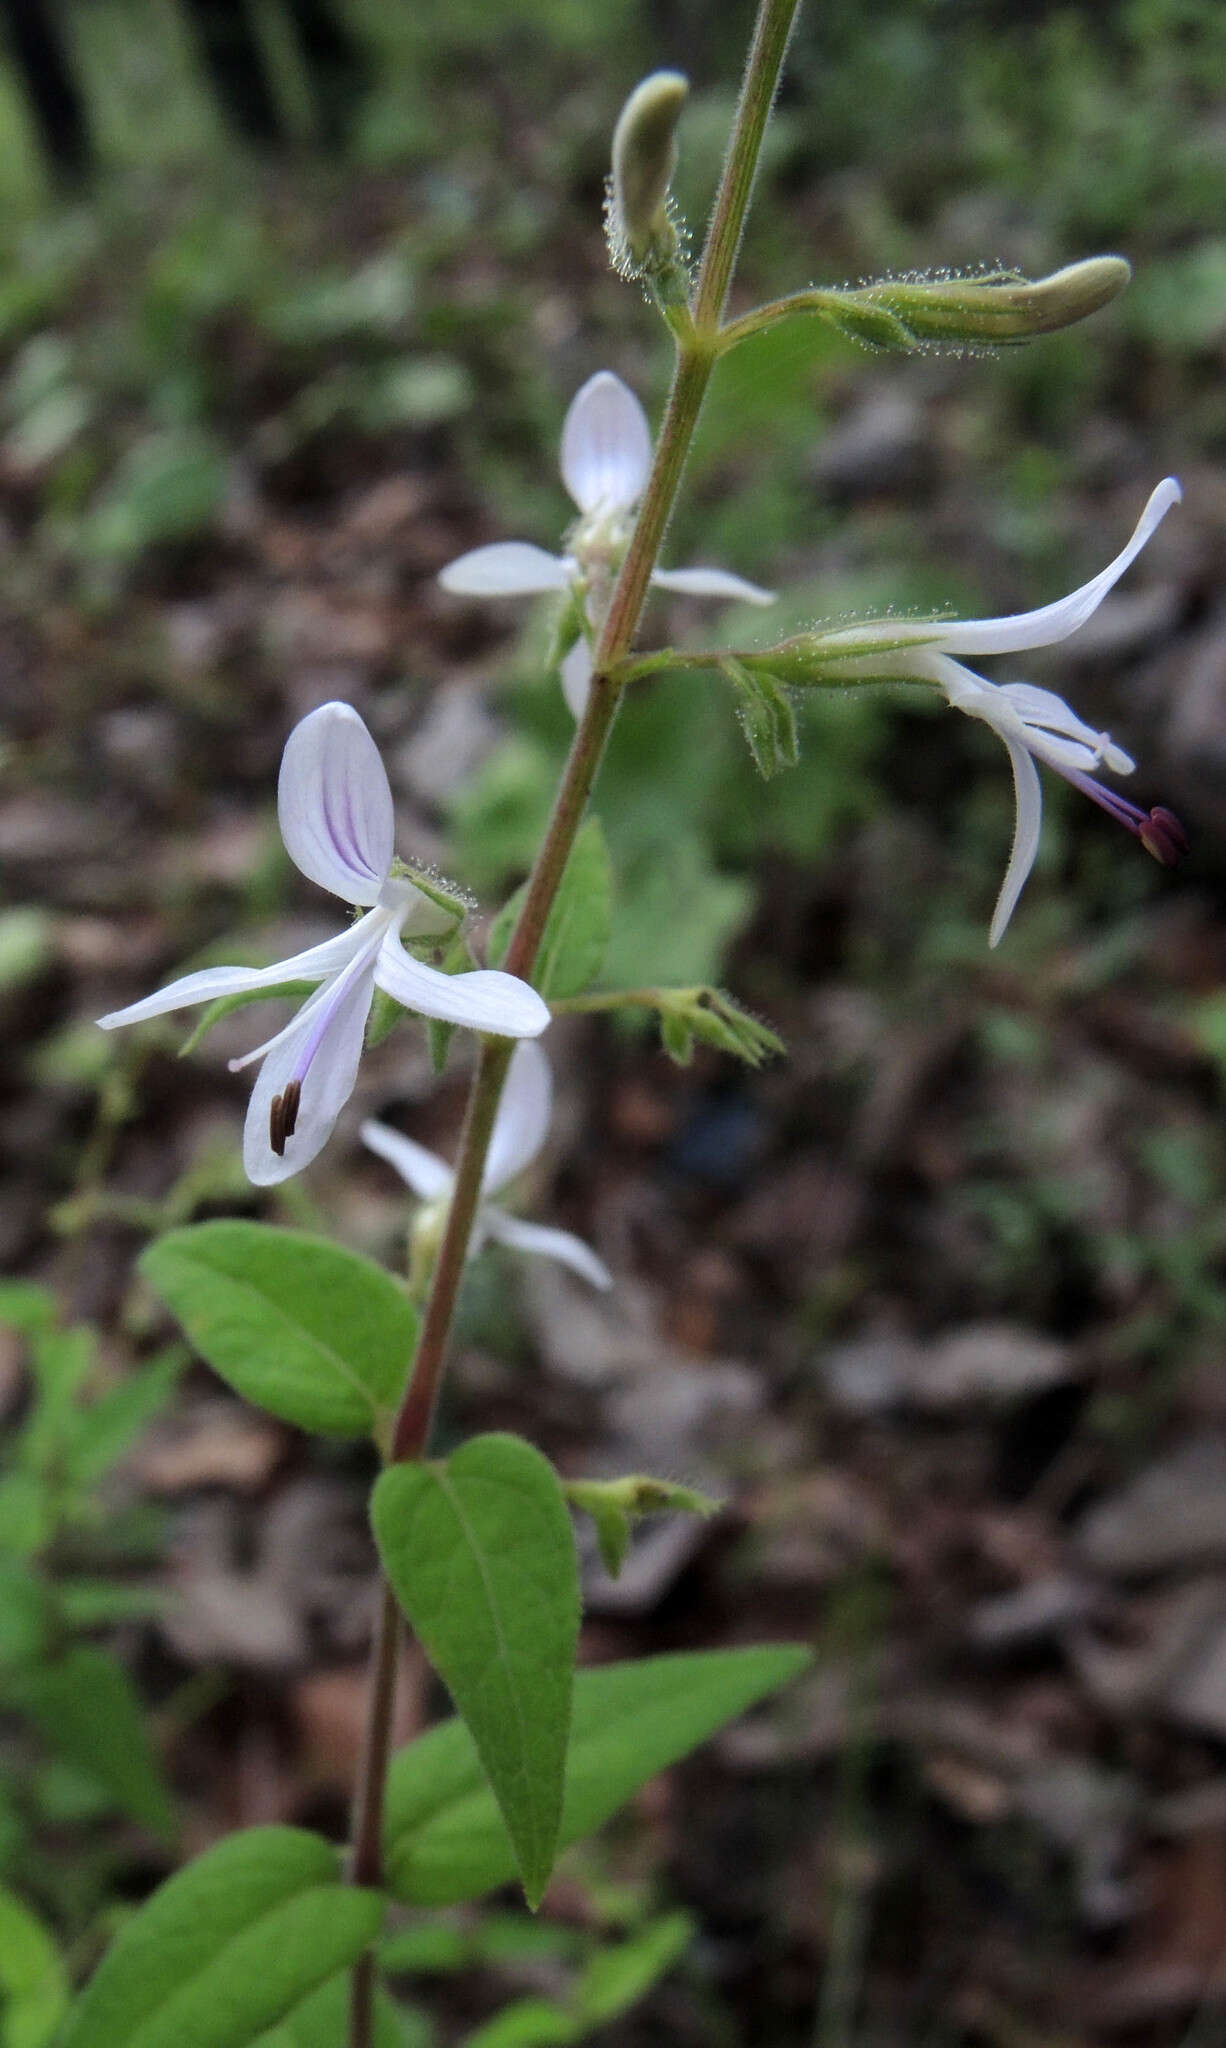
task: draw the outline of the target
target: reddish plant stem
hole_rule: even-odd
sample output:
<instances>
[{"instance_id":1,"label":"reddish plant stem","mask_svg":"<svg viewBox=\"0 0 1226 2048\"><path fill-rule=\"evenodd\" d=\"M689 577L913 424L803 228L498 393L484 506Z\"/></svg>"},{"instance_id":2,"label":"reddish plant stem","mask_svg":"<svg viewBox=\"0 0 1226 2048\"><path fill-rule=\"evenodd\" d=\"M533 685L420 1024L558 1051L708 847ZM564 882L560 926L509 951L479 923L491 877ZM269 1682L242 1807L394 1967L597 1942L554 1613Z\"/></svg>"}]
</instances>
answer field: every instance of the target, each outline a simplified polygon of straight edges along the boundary
<instances>
[{"instance_id":1,"label":"reddish plant stem","mask_svg":"<svg viewBox=\"0 0 1226 2048\"><path fill-rule=\"evenodd\" d=\"M760 0L756 29L696 289L696 332L678 347L673 379L643 500L596 648L590 691L503 965L508 972L530 978L552 906L584 815L619 703L622 684L616 670L633 642L719 348L718 324L736 256L770 107L799 0ZM395 1425L391 1457L399 1462L425 1456L444 1369L451 1326L479 1200L485 1159L513 1046L506 1040L484 1037L469 1094L453 1189L412 1373ZM390 1740L399 1626L394 1601L386 1588L374 1654L368 1736L355 1808L354 1882L381 1882L381 1822ZM353 1970L349 2048L372 2048L374 1960L367 1954Z\"/></svg>"}]
</instances>

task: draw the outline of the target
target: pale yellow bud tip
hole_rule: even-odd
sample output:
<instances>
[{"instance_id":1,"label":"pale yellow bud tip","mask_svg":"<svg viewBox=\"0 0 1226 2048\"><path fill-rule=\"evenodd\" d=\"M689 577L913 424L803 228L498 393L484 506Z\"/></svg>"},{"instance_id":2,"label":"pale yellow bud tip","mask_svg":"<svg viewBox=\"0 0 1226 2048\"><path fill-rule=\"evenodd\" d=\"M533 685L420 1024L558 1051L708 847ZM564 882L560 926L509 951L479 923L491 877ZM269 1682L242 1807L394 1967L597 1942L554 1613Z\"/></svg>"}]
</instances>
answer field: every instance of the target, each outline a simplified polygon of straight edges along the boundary
<instances>
[{"instance_id":1,"label":"pale yellow bud tip","mask_svg":"<svg viewBox=\"0 0 1226 2048\"><path fill-rule=\"evenodd\" d=\"M1017 291L1018 308L1029 313L1033 322L1032 331L1040 331L1045 327L1059 328L1085 317L1109 303L1125 289L1131 279L1131 265L1120 256L1099 256L1075 262Z\"/></svg>"},{"instance_id":2,"label":"pale yellow bud tip","mask_svg":"<svg viewBox=\"0 0 1226 2048\"><path fill-rule=\"evenodd\" d=\"M679 72L662 70L648 75L631 93L616 124L612 153L612 196L615 230L635 264L649 259L668 235L667 202L676 160L676 129L688 90L688 80Z\"/></svg>"}]
</instances>

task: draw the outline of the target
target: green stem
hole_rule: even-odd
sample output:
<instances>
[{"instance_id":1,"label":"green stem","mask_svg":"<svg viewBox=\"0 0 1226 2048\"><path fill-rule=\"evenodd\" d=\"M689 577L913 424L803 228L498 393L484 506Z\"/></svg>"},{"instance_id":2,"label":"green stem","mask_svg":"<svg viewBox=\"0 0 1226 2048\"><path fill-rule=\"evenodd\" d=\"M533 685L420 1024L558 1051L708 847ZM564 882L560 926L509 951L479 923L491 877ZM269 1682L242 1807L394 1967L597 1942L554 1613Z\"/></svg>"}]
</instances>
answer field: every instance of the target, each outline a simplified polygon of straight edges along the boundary
<instances>
[{"instance_id":1,"label":"green stem","mask_svg":"<svg viewBox=\"0 0 1226 2048\"><path fill-rule=\"evenodd\" d=\"M633 642L718 351L714 331L731 275L779 69L799 0L760 0L757 25L699 278L696 327L708 329L678 343L673 380L644 496L597 645L590 691L503 964L505 970L525 978L531 976L548 916L577 836L624 686L617 668ZM398 1461L425 1456L480 1191L485 1160L513 1045L504 1039L484 1038L471 1086L448 1213L411 1377L395 1426L392 1456ZM356 1809L360 1830L354 1860L354 1881L380 1881L379 1841L394 1688L394 1646L388 1649L389 1628L382 1628L375 1652L370 1731ZM354 1971L348 2048L372 2048L373 1976L368 1957Z\"/></svg>"},{"instance_id":2,"label":"green stem","mask_svg":"<svg viewBox=\"0 0 1226 2048\"><path fill-rule=\"evenodd\" d=\"M762 143L800 0L761 0L722 178L705 246L694 306L695 325L699 333L714 338L721 320L760 159Z\"/></svg>"}]
</instances>

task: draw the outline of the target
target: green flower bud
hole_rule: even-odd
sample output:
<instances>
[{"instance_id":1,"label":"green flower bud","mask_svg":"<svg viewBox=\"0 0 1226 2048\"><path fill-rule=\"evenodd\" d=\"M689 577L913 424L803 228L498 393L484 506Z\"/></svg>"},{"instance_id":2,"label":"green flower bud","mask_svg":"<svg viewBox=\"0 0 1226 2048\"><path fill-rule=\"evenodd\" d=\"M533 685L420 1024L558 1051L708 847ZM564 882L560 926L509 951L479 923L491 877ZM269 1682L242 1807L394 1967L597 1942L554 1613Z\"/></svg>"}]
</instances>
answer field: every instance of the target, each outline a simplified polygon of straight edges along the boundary
<instances>
[{"instance_id":1,"label":"green flower bud","mask_svg":"<svg viewBox=\"0 0 1226 2048\"><path fill-rule=\"evenodd\" d=\"M869 346L911 351L940 346L977 347L1020 342L1073 325L1110 302L1126 287L1132 273L1125 258L1102 255L1071 264L1045 278L1031 281L1007 270L968 277L897 277L854 287L811 288L757 309L724 330L724 348L798 313L822 317L848 337Z\"/></svg>"},{"instance_id":2,"label":"green flower bud","mask_svg":"<svg viewBox=\"0 0 1226 2048\"><path fill-rule=\"evenodd\" d=\"M616 268L631 275L657 271L671 263L678 254L678 235L669 214L670 186L677 159L676 128L688 90L688 80L676 71L656 71L640 82L626 102L614 131L608 210L609 238Z\"/></svg>"}]
</instances>

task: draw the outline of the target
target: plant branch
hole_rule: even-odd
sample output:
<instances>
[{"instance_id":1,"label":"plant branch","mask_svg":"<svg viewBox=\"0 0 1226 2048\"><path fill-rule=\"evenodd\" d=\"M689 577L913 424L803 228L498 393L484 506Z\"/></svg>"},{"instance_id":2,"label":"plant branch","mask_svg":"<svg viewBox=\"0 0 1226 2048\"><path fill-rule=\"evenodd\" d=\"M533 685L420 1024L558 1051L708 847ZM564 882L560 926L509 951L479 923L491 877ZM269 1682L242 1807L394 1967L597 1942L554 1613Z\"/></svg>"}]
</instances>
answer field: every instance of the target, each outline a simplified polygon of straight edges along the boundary
<instances>
[{"instance_id":1,"label":"plant branch","mask_svg":"<svg viewBox=\"0 0 1226 2048\"><path fill-rule=\"evenodd\" d=\"M754 35L702 261L694 307L695 329L715 340L729 288L760 157L762 143L800 0L760 0Z\"/></svg>"},{"instance_id":2,"label":"plant branch","mask_svg":"<svg viewBox=\"0 0 1226 2048\"><path fill-rule=\"evenodd\" d=\"M530 978L548 917L584 815L623 688L618 666L632 645L717 355L713 331L729 282L780 66L799 0L760 0L758 21L700 274L698 307L707 309L708 331L679 340L672 384L640 509L597 644L590 690L503 965L506 972ZM409 1386L396 1419L393 1459L418 1459L426 1453L458 1294L480 1196L484 1164L513 1045L505 1040L484 1037L468 1099L452 1194ZM354 1856L354 1881L378 1882L380 1875L379 1839L394 1686L394 1636L388 1627L376 1648L368 1745L357 1811L362 1880ZM372 2048L373 1980L368 1957L354 1971L349 2048Z\"/></svg>"}]
</instances>

